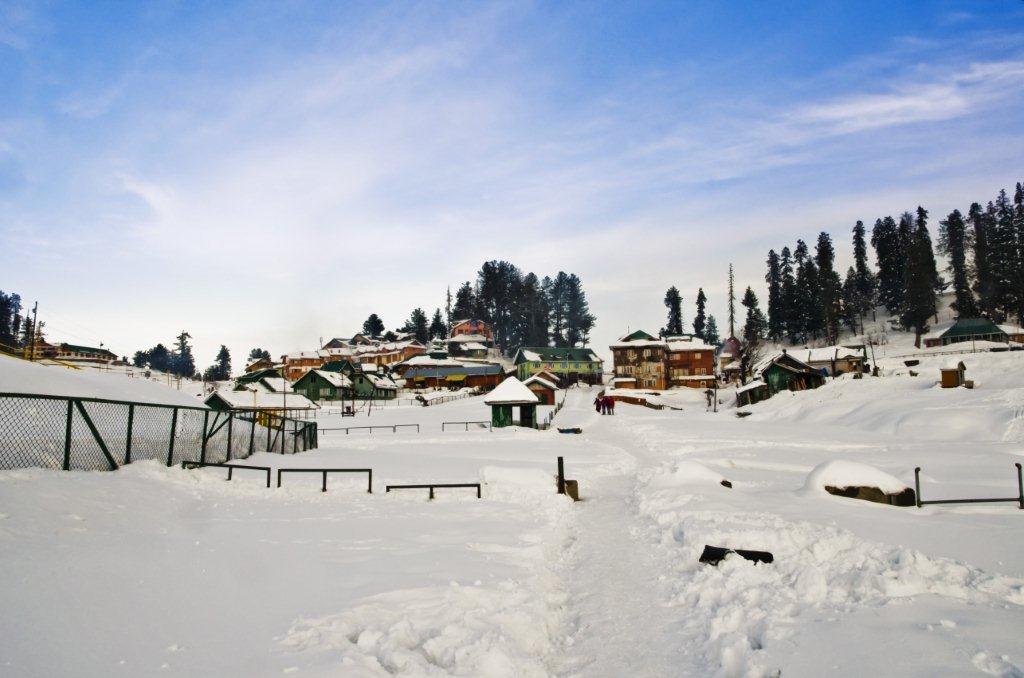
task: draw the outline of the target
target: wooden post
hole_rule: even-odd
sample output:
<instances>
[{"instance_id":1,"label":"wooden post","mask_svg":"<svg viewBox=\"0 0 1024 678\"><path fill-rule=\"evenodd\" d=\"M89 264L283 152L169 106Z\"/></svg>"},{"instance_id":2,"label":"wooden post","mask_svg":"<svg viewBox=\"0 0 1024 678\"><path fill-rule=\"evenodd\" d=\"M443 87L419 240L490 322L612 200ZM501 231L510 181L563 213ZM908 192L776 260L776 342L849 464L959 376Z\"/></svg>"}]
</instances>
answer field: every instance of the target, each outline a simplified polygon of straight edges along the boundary
<instances>
[{"instance_id":1,"label":"wooden post","mask_svg":"<svg viewBox=\"0 0 1024 678\"><path fill-rule=\"evenodd\" d=\"M561 495L565 495L565 483L564 470L563 457L559 456L557 459L557 467L558 471L557 476L557 493Z\"/></svg>"}]
</instances>

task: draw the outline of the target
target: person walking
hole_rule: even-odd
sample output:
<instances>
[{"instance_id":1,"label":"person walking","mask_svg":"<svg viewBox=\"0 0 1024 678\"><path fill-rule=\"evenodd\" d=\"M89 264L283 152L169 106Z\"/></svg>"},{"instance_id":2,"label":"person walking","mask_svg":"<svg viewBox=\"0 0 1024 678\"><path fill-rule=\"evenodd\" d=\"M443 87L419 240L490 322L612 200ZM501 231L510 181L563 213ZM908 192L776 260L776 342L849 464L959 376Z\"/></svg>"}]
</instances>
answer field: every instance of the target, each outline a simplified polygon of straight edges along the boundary
<instances>
[{"instance_id":1,"label":"person walking","mask_svg":"<svg viewBox=\"0 0 1024 678\"><path fill-rule=\"evenodd\" d=\"M599 395L594 398L595 411L601 414L602 404L602 396Z\"/></svg>"},{"instance_id":2,"label":"person walking","mask_svg":"<svg viewBox=\"0 0 1024 678\"><path fill-rule=\"evenodd\" d=\"M609 414L614 415L615 405L616 402L614 398L609 398Z\"/></svg>"}]
</instances>

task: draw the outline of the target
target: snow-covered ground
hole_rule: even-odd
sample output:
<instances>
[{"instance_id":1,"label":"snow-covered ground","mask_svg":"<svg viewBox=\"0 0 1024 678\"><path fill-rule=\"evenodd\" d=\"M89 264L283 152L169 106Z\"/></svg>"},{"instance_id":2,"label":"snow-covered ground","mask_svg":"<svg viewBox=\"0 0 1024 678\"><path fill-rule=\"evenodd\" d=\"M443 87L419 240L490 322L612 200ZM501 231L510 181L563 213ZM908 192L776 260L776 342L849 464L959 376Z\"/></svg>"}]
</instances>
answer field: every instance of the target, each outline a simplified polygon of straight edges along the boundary
<instances>
[{"instance_id":1,"label":"snow-covered ground","mask_svg":"<svg viewBox=\"0 0 1024 678\"><path fill-rule=\"evenodd\" d=\"M1024 612L1024 513L1011 503L898 508L832 496L815 486L848 473L913 486L913 467L920 465L925 498L1015 495L1024 353L972 355L967 370L977 389L938 390L936 370L922 364L918 378L893 365L882 378L838 379L816 391L775 397L739 419L732 408L706 413L702 397L662 411L619 403L614 417L595 414L592 389L572 389L555 425L583 428L581 436L519 429L441 431L441 422L488 420L489 412L478 397L428 407L388 407L352 418L320 416L321 428L419 423L421 431L322 431L319 450L292 456L258 454L244 463L305 467L373 467L374 494L366 494L365 477L332 476L325 495L315 474L285 476L284 487L267 491L259 475L242 471L228 484L221 469L184 471L145 461L114 473L25 470L0 473L0 674L14 676L275 675L350 676L621 676L1022 675ZM774 563L758 565L731 556L715 568L697 563L705 544L772 551ZM432 503L424 490L384 492L385 483L484 482L482 500L469 490L440 490ZM575 504L554 494L555 458L561 454L585 501ZM857 463L818 468L831 459Z\"/></svg>"}]
</instances>

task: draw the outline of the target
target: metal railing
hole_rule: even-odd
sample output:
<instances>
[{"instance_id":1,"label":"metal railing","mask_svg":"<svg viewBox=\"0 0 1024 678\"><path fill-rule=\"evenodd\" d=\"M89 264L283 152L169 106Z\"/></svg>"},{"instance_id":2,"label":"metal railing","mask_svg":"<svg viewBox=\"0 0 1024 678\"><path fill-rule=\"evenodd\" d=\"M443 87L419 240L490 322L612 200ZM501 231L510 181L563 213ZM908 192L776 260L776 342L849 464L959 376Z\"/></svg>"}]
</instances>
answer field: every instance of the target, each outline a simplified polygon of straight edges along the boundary
<instances>
[{"instance_id":1,"label":"metal railing","mask_svg":"<svg viewBox=\"0 0 1024 678\"><path fill-rule=\"evenodd\" d=\"M368 430L371 436L374 430L389 430L393 433L397 433L400 428L415 428L418 434L420 431L420 424L396 424L394 425L380 425L344 427L331 427L319 428L318 431L329 431L327 432L343 431L348 435L350 431L357 430Z\"/></svg>"},{"instance_id":2,"label":"metal railing","mask_svg":"<svg viewBox=\"0 0 1024 678\"><path fill-rule=\"evenodd\" d=\"M181 465L183 469L190 469L211 467L224 468L228 469L227 481L233 480L233 471L237 469L250 470L256 470L266 473L266 487L271 488L271 467L264 466L218 463L213 463L190 461L183 461Z\"/></svg>"},{"instance_id":3,"label":"metal railing","mask_svg":"<svg viewBox=\"0 0 1024 678\"><path fill-rule=\"evenodd\" d=\"M372 469L368 468L279 468L277 471L277 487L281 487L283 473L318 473L322 474L322 492L327 492L327 477L328 473L366 473L368 478L368 487L367 492L372 494ZM269 475L268 477L268 488L269 486Z\"/></svg>"},{"instance_id":4,"label":"metal railing","mask_svg":"<svg viewBox=\"0 0 1024 678\"><path fill-rule=\"evenodd\" d=\"M975 498L931 500L925 501L921 499L920 484L920 475L921 467L915 467L915 477L916 505L919 509L922 505L937 504L983 503L992 503L1011 502L1018 503L1019 508L1024 510L1024 477L1022 477L1022 463L1015 463L1016 472L1018 487L1018 496L1007 498Z\"/></svg>"},{"instance_id":5,"label":"metal railing","mask_svg":"<svg viewBox=\"0 0 1024 678\"><path fill-rule=\"evenodd\" d=\"M217 463L246 458L256 452L295 453L318 447L316 422L297 420L265 412L223 412L201 407L167 405L105 399L17 393L0 393L0 469L39 467L69 470L111 470L142 459L158 459L170 466L186 461Z\"/></svg>"},{"instance_id":6,"label":"metal railing","mask_svg":"<svg viewBox=\"0 0 1024 678\"><path fill-rule=\"evenodd\" d=\"M394 489L429 489L429 500L435 499L435 488L476 488L477 498L482 498L481 489L481 484L477 483L433 483L431 484L412 484L386 485L386 493L390 492Z\"/></svg>"},{"instance_id":7,"label":"metal railing","mask_svg":"<svg viewBox=\"0 0 1024 678\"><path fill-rule=\"evenodd\" d=\"M463 425L465 431L468 431L470 425L474 425L480 428L486 427L490 432L492 429L492 421L454 421L452 422L442 422L441 429L443 433L447 426Z\"/></svg>"}]
</instances>

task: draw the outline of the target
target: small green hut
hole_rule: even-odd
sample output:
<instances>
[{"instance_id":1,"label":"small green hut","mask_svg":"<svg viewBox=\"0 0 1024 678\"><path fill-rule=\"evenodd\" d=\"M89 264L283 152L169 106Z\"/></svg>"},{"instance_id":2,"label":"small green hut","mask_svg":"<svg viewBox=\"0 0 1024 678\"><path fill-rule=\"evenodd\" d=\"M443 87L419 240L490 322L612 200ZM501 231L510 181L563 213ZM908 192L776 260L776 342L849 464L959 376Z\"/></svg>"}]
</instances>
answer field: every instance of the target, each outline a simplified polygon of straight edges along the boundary
<instances>
[{"instance_id":1,"label":"small green hut","mask_svg":"<svg viewBox=\"0 0 1024 678\"><path fill-rule=\"evenodd\" d=\"M321 370L310 370L293 384L292 390L303 395L311 401L324 400L333 401L351 398L352 384L348 377L340 372L336 372Z\"/></svg>"},{"instance_id":2,"label":"small green hut","mask_svg":"<svg viewBox=\"0 0 1024 678\"><path fill-rule=\"evenodd\" d=\"M513 407L519 407L520 412L519 425L524 427L535 428L537 424L536 408L540 401L538 397L516 377L508 377L485 397L485 404L491 407L492 413L492 427L497 428L513 425Z\"/></svg>"}]
</instances>

